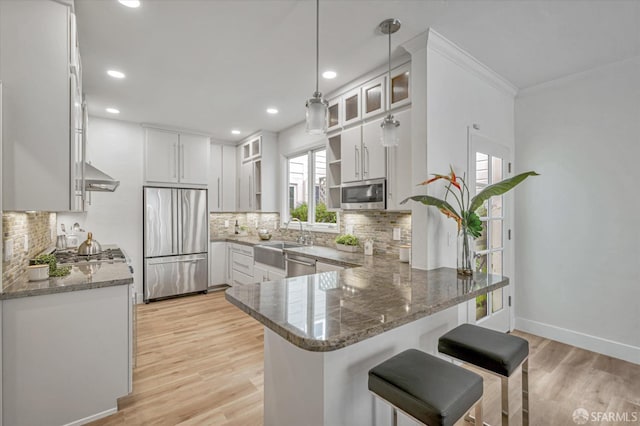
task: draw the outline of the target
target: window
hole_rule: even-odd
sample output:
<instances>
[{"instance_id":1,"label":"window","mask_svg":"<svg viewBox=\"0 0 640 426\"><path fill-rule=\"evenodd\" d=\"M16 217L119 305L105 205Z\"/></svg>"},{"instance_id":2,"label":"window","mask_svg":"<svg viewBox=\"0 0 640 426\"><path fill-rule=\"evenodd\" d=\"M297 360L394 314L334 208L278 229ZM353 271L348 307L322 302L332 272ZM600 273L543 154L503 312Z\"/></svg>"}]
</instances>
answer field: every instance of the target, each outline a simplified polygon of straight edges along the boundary
<instances>
[{"instance_id":1,"label":"window","mask_svg":"<svg viewBox=\"0 0 640 426\"><path fill-rule=\"evenodd\" d=\"M289 210L287 217L297 218L306 223L315 225L326 224L321 226L334 227L337 222L336 213L327 211L326 201L327 197L326 156L326 149L322 148L309 151L303 154L288 158L288 201L287 206Z\"/></svg>"}]
</instances>

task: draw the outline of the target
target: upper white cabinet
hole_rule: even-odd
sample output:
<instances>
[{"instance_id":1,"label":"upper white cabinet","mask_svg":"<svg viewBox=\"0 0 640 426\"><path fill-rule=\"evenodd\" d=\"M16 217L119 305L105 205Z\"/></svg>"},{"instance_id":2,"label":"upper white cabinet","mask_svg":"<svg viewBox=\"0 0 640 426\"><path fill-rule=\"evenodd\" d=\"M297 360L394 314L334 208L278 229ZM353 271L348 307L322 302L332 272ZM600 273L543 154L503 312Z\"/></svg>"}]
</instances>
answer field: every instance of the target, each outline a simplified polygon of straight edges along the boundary
<instances>
[{"instance_id":1,"label":"upper white cabinet","mask_svg":"<svg viewBox=\"0 0 640 426\"><path fill-rule=\"evenodd\" d=\"M405 64L392 70L391 77L388 88L389 98L389 108L392 109L411 103L410 90L410 85L411 81L410 76L410 64Z\"/></svg>"},{"instance_id":2,"label":"upper white cabinet","mask_svg":"<svg viewBox=\"0 0 640 426\"><path fill-rule=\"evenodd\" d=\"M147 128L145 142L145 183L181 184L192 185L207 185L209 178L210 139L208 137L152 128Z\"/></svg>"},{"instance_id":3,"label":"upper white cabinet","mask_svg":"<svg viewBox=\"0 0 640 426\"><path fill-rule=\"evenodd\" d=\"M340 110L341 112L340 104L341 98L336 98L329 101L328 110L328 122L327 131L332 131L340 128L341 123Z\"/></svg>"},{"instance_id":4,"label":"upper white cabinet","mask_svg":"<svg viewBox=\"0 0 640 426\"><path fill-rule=\"evenodd\" d=\"M386 76L381 76L365 84L362 88L362 112L363 118L368 118L382 113L387 110L386 97L387 90L386 89Z\"/></svg>"},{"instance_id":5,"label":"upper white cabinet","mask_svg":"<svg viewBox=\"0 0 640 426\"><path fill-rule=\"evenodd\" d=\"M359 122L362 118L361 109L361 91L359 87L346 93L341 97L342 120L342 125L345 126Z\"/></svg>"},{"instance_id":6,"label":"upper white cabinet","mask_svg":"<svg viewBox=\"0 0 640 426\"><path fill-rule=\"evenodd\" d=\"M211 153L209 181L209 211L213 212L230 211L234 211L236 207L236 146L213 144L211 146Z\"/></svg>"},{"instance_id":7,"label":"upper white cabinet","mask_svg":"<svg viewBox=\"0 0 640 426\"><path fill-rule=\"evenodd\" d=\"M361 126L357 126L346 130L341 133L340 149L341 153L341 174L342 182L350 182L362 180L366 180L386 177L386 158L385 149L380 142L380 123L376 120Z\"/></svg>"},{"instance_id":8,"label":"upper white cabinet","mask_svg":"<svg viewBox=\"0 0 640 426\"><path fill-rule=\"evenodd\" d=\"M401 123L399 129L399 145L395 147L389 147L387 150L389 168L387 176L387 210L406 210L411 209L409 205L402 205L399 203L408 197L412 196L415 185L412 181L411 168L411 109L406 109L394 114L395 118Z\"/></svg>"},{"instance_id":9,"label":"upper white cabinet","mask_svg":"<svg viewBox=\"0 0 640 426\"><path fill-rule=\"evenodd\" d=\"M275 134L268 132L262 132L258 135L254 135L238 146L239 171L238 175L237 204L239 211L255 211L274 212L278 210L277 181L278 171L277 140Z\"/></svg>"},{"instance_id":10,"label":"upper white cabinet","mask_svg":"<svg viewBox=\"0 0 640 426\"><path fill-rule=\"evenodd\" d=\"M191 184L202 184L206 185L208 180L210 149L210 138L204 136L185 134L181 133L179 139L180 153L179 157L180 183Z\"/></svg>"},{"instance_id":11,"label":"upper white cabinet","mask_svg":"<svg viewBox=\"0 0 640 426\"><path fill-rule=\"evenodd\" d=\"M82 173L82 167L76 167L76 161L83 158L83 154L78 152L82 143L78 128L81 98L81 80L76 78L72 88L71 53L77 46L77 41L71 39L72 28L70 7L51 1L0 1L0 79L2 83L2 162L3 210L73 211L83 209L83 203L77 200L76 189L84 186L76 181L76 173Z\"/></svg>"},{"instance_id":12,"label":"upper white cabinet","mask_svg":"<svg viewBox=\"0 0 640 426\"><path fill-rule=\"evenodd\" d=\"M342 183L362 180L362 130L361 125L350 129L346 130L341 133L341 141L340 145L341 155L341 167Z\"/></svg>"}]
</instances>

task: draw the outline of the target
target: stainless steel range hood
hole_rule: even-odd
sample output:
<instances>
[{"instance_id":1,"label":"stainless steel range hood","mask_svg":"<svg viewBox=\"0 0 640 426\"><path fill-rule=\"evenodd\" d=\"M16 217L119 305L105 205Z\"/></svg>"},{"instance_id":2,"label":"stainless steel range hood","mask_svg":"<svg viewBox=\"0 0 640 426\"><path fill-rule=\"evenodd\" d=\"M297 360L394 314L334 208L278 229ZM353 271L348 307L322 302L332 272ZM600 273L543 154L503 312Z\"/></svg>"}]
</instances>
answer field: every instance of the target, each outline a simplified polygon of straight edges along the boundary
<instances>
[{"instance_id":1,"label":"stainless steel range hood","mask_svg":"<svg viewBox=\"0 0 640 426\"><path fill-rule=\"evenodd\" d=\"M104 192L114 192L119 185L120 182L88 163L85 163L85 191Z\"/></svg>"}]
</instances>

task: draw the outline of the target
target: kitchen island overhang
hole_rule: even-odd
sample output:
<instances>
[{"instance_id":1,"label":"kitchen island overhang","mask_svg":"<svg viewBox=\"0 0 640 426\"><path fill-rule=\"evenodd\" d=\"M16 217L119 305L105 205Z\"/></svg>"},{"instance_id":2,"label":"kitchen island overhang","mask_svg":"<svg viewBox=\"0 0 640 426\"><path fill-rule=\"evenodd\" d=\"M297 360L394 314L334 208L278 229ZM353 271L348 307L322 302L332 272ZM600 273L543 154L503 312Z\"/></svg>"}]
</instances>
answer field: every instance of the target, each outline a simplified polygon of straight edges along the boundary
<instances>
[{"instance_id":1,"label":"kitchen island overhang","mask_svg":"<svg viewBox=\"0 0 640 426\"><path fill-rule=\"evenodd\" d=\"M376 259L361 267L229 288L225 299L265 325L264 344L264 424L353 425L385 424L391 417L390 407L373 397L367 390L367 373L370 368L405 349L416 348L436 355L438 337L459 324L458 305L510 284L507 277L483 274L475 277L459 277L454 268L440 268L428 271L412 269L406 264Z\"/></svg>"}]
</instances>

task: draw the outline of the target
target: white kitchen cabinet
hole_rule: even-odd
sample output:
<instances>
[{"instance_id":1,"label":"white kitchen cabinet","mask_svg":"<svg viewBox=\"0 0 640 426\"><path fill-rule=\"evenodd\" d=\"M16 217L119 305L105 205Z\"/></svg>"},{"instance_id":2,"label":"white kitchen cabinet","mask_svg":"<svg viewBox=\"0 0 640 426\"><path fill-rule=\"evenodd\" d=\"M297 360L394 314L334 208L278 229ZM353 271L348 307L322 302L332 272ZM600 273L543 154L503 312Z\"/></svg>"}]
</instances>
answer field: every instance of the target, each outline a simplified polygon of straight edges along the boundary
<instances>
[{"instance_id":1,"label":"white kitchen cabinet","mask_svg":"<svg viewBox=\"0 0 640 426\"><path fill-rule=\"evenodd\" d=\"M130 285L121 285L101 288L3 300L2 305L3 388L2 393L3 421L5 425L83 424L117 410L117 399L129 393L129 375L132 349L130 336L132 319L130 307Z\"/></svg>"},{"instance_id":2,"label":"white kitchen cabinet","mask_svg":"<svg viewBox=\"0 0 640 426\"><path fill-rule=\"evenodd\" d=\"M241 164L239 176L238 199L238 210L244 212L253 210L252 202L254 197L253 192L253 172L254 162L250 161Z\"/></svg>"},{"instance_id":3,"label":"white kitchen cabinet","mask_svg":"<svg viewBox=\"0 0 640 426\"><path fill-rule=\"evenodd\" d=\"M146 128L145 147L144 146L145 157L144 166L146 183L155 184L172 184L207 185L209 177L210 141L207 136L194 135L167 130L152 128Z\"/></svg>"},{"instance_id":4,"label":"white kitchen cabinet","mask_svg":"<svg viewBox=\"0 0 640 426\"><path fill-rule=\"evenodd\" d=\"M388 101L389 109L394 109L409 104L411 100L410 94L411 90L410 83L411 85L410 70L410 63L407 63L392 70L391 77L388 88L389 97Z\"/></svg>"},{"instance_id":5,"label":"white kitchen cabinet","mask_svg":"<svg viewBox=\"0 0 640 426\"><path fill-rule=\"evenodd\" d=\"M341 124L341 120L340 111L341 111L340 102L341 98L340 97L328 101L328 120L327 131L329 132L340 128Z\"/></svg>"},{"instance_id":6,"label":"white kitchen cabinet","mask_svg":"<svg viewBox=\"0 0 640 426\"><path fill-rule=\"evenodd\" d=\"M342 95L341 100L342 122L342 126L347 126L358 122L362 119L361 108L361 93L360 86Z\"/></svg>"},{"instance_id":7,"label":"white kitchen cabinet","mask_svg":"<svg viewBox=\"0 0 640 426\"><path fill-rule=\"evenodd\" d=\"M357 126L346 130L341 133L341 141L340 145L341 155L341 167L342 183L362 180L361 168L362 168L362 126Z\"/></svg>"},{"instance_id":8,"label":"white kitchen cabinet","mask_svg":"<svg viewBox=\"0 0 640 426\"><path fill-rule=\"evenodd\" d=\"M387 210L409 210L411 206L405 205L401 205L400 202L414 194L415 182L412 182L411 167L407 167L411 162L411 109L406 109L394 114L395 118L401 123L399 129L399 145L395 147L389 147L387 153L389 156L389 165L387 185Z\"/></svg>"},{"instance_id":9,"label":"white kitchen cabinet","mask_svg":"<svg viewBox=\"0 0 640 426\"><path fill-rule=\"evenodd\" d=\"M208 180L210 138L205 136L185 134L181 133L179 138L180 144L179 166L180 174L180 183L196 185L206 185Z\"/></svg>"},{"instance_id":10,"label":"white kitchen cabinet","mask_svg":"<svg viewBox=\"0 0 640 426\"><path fill-rule=\"evenodd\" d=\"M231 273L231 279L228 284L232 285L241 284L247 284L255 282L254 275L254 264L253 247L232 243L231 246L229 262L229 269Z\"/></svg>"},{"instance_id":11,"label":"white kitchen cabinet","mask_svg":"<svg viewBox=\"0 0 640 426\"><path fill-rule=\"evenodd\" d=\"M380 126L381 120L377 119L367 123L362 126L362 175L364 180L386 178L386 150L380 141L382 131Z\"/></svg>"},{"instance_id":12,"label":"white kitchen cabinet","mask_svg":"<svg viewBox=\"0 0 640 426\"><path fill-rule=\"evenodd\" d=\"M208 190L209 188L209 212L234 211L236 207L236 150L235 146L212 144L210 148L210 168Z\"/></svg>"},{"instance_id":13,"label":"white kitchen cabinet","mask_svg":"<svg viewBox=\"0 0 640 426\"><path fill-rule=\"evenodd\" d=\"M357 126L346 130L341 133L340 149L341 151L341 171L342 183L380 178L386 177L386 154L385 149L380 142L380 129L379 122L375 120L361 126Z\"/></svg>"},{"instance_id":14,"label":"white kitchen cabinet","mask_svg":"<svg viewBox=\"0 0 640 426\"><path fill-rule=\"evenodd\" d=\"M145 179L147 182L170 183L179 183L178 159L179 137L178 132L173 132L149 128L146 129L145 152Z\"/></svg>"},{"instance_id":15,"label":"white kitchen cabinet","mask_svg":"<svg viewBox=\"0 0 640 426\"><path fill-rule=\"evenodd\" d=\"M238 211L255 211L274 212L278 211L279 195L277 191L278 187L278 156L277 139L274 133L262 131L257 138L255 135L247 139L247 141L238 146L238 151L237 155L239 166L237 196Z\"/></svg>"},{"instance_id":16,"label":"white kitchen cabinet","mask_svg":"<svg viewBox=\"0 0 640 426\"><path fill-rule=\"evenodd\" d=\"M236 146L223 145L222 148L222 178L221 182L222 194L222 211L228 212L235 211L236 207Z\"/></svg>"},{"instance_id":17,"label":"white kitchen cabinet","mask_svg":"<svg viewBox=\"0 0 640 426\"><path fill-rule=\"evenodd\" d=\"M217 212L222 211L223 183L222 169L223 169L222 149L222 145L212 144L210 148L210 164L208 190L208 196L209 212Z\"/></svg>"},{"instance_id":18,"label":"white kitchen cabinet","mask_svg":"<svg viewBox=\"0 0 640 426\"><path fill-rule=\"evenodd\" d=\"M223 284L227 284L227 242L211 242L210 245L209 255L210 261L210 286L215 286Z\"/></svg>"},{"instance_id":19,"label":"white kitchen cabinet","mask_svg":"<svg viewBox=\"0 0 640 426\"><path fill-rule=\"evenodd\" d=\"M264 282L273 281L286 278L286 271L269 266L258 263L254 264L253 272L254 282Z\"/></svg>"},{"instance_id":20,"label":"white kitchen cabinet","mask_svg":"<svg viewBox=\"0 0 640 426\"><path fill-rule=\"evenodd\" d=\"M71 12L69 6L51 1L0 1L0 79L3 83L2 114L2 193L4 210L66 211L81 209L82 203L76 203L76 168L74 163L78 146L75 125L80 109L70 99L77 99L76 93L80 90L79 80L74 81L76 90L72 91L71 82L74 78L70 72L71 52Z\"/></svg>"},{"instance_id":21,"label":"white kitchen cabinet","mask_svg":"<svg viewBox=\"0 0 640 426\"><path fill-rule=\"evenodd\" d=\"M386 95L387 92L386 87L386 76L381 76L363 85L362 90L362 116L366 119L383 113L387 110Z\"/></svg>"}]
</instances>

